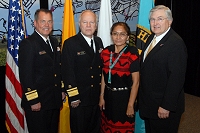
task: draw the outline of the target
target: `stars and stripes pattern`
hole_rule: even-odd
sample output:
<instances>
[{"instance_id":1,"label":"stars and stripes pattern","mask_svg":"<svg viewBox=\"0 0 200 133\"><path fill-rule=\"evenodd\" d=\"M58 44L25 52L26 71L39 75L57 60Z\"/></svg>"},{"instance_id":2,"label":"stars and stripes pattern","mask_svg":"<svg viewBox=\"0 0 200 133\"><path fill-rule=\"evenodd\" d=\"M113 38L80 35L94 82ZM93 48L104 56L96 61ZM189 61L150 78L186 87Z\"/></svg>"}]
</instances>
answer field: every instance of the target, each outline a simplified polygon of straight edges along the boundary
<instances>
[{"instance_id":1,"label":"stars and stripes pattern","mask_svg":"<svg viewBox=\"0 0 200 133\"><path fill-rule=\"evenodd\" d=\"M6 115L6 124L8 132L13 133L26 133L28 132L26 124L24 112L21 106L22 90L19 78L18 63L18 53L20 41L25 37L25 34L23 26L24 19L22 13L23 15L23 11L21 6L20 6L22 2L21 0L10 0L9 3L8 27L8 35L7 39L8 39L7 49L6 70L5 80L6 88L6 97L5 101Z\"/></svg>"}]
</instances>

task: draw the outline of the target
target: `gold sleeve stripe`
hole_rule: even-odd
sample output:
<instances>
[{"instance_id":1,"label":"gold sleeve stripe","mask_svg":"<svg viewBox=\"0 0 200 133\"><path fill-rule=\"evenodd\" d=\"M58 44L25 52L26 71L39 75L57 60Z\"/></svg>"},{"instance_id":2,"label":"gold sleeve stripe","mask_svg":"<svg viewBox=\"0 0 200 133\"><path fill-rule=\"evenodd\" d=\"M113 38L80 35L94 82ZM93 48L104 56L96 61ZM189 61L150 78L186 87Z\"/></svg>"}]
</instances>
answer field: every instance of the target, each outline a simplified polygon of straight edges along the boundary
<instances>
[{"instance_id":1,"label":"gold sleeve stripe","mask_svg":"<svg viewBox=\"0 0 200 133\"><path fill-rule=\"evenodd\" d=\"M77 87L67 90L67 92L69 96L70 97L71 97L75 96L79 94Z\"/></svg>"},{"instance_id":2,"label":"gold sleeve stripe","mask_svg":"<svg viewBox=\"0 0 200 133\"><path fill-rule=\"evenodd\" d=\"M72 91L77 90L77 87L73 88L67 90L68 92Z\"/></svg>"},{"instance_id":3,"label":"gold sleeve stripe","mask_svg":"<svg viewBox=\"0 0 200 133\"><path fill-rule=\"evenodd\" d=\"M38 98L38 94L36 90L26 93L25 94L28 101Z\"/></svg>"},{"instance_id":4,"label":"gold sleeve stripe","mask_svg":"<svg viewBox=\"0 0 200 133\"><path fill-rule=\"evenodd\" d=\"M38 90L35 90L25 93L25 95L28 95L37 91Z\"/></svg>"}]
</instances>

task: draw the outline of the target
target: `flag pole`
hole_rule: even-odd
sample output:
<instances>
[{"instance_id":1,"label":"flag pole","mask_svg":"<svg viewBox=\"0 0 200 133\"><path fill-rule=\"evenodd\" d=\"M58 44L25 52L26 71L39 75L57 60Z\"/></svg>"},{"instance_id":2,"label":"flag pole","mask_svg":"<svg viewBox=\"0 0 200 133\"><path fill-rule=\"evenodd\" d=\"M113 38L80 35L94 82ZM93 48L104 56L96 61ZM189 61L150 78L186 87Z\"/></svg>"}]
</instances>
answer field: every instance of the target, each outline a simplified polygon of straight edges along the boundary
<instances>
[{"instance_id":1,"label":"flag pole","mask_svg":"<svg viewBox=\"0 0 200 133\"><path fill-rule=\"evenodd\" d=\"M26 38L27 37L26 34L26 29L24 17L24 9L22 0L20 0L20 5L22 12L22 24L24 32L24 37Z\"/></svg>"}]
</instances>

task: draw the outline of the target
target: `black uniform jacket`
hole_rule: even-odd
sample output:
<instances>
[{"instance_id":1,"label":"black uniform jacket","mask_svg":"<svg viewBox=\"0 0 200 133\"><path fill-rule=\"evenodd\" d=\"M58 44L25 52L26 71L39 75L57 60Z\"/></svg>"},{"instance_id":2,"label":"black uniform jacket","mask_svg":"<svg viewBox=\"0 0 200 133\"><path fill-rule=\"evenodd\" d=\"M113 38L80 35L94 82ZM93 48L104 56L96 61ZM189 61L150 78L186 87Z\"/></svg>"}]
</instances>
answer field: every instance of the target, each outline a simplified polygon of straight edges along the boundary
<instances>
[{"instance_id":1,"label":"black uniform jacket","mask_svg":"<svg viewBox=\"0 0 200 133\"><path fill-rule=\"evenodd\" d=\"M53 48L53 53L51 50L44 40L42 38L37 32L34 32L31 36L26 39L22 40L20 44L19 53L19 74L20 80L23 90L22 107L26 109L30 109L30 106L39 102L41 103L41 109L49 109L60 108L62 104L61 86L60 65L60 50L57 39L50 36L50 41Z\"/></svg>"},{"instance_id":2,"label":"black uniform jacket","mask_svg":"<svg viewBox=\"0 0 200 133\"><path fill-rule=\"evenodd\" d=\"M147 56L143 62L143 55L146 49L150 43L154 36L154 34L150 35L145 46L141 55L141 68L140 73L141 81L140 79L139 100L139 107L141 117L153 118L158 119L158 110L159 106L165 109L170 111L171 113L175 113L180 114L184 112L184 91L183 87L185 78L187 59L187 52L186 47L183 41L179 35L171 28L167 33L157 44L151 51Z\"/></svg>"},{"instance_id":3,"label":"black uniform jacket","mask_svg":"<svg viewBox=\"0 0 200 133\"><path fill-rule=\"evenodd\" d=\"M80 99L81 101L80 107L81 106L85 106L94 105L98 104L99 100L100 86L101 80L102 66L102 62L100 58L100 52L102 51L103 47L102 40L98 37L94 36L95 45L96 49L96 53L93 53L93 51L88 44L80 32L78 34L66 40L65 40L62 52L61 59L61 64L62 76L67 94L68 94L69 102L74 101Z\"/></svg>"}]
</instances>

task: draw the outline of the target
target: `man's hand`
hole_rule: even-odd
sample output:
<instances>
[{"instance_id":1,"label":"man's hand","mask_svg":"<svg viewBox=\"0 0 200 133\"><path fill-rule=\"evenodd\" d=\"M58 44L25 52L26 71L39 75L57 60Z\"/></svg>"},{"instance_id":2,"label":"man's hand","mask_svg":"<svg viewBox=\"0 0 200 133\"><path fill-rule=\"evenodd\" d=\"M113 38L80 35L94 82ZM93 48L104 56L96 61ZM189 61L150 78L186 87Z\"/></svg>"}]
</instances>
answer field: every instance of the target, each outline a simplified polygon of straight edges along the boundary
<instances>
[{"instance_id":1,"label":"man's hand","mask_svg":"<svg viewBox=\"0 0 200 133\"><path fill-rule=\"evenodd\" d=\"M34 111L40 111L41 107L41 103L39 101L39 103L32 105L31 106L31 110Z\"/></svg>"},{"instance_id":2,"label":"man's hand","mask_svg":"<svg viewBox=\"0 0 200 133\"><path fill-rule=\"evenodd\" d=\"M82 101L78 100L76 101L72 101L71 104L72 108L74 108L78 107L81 102Z\"/></svg>"},{"instance_id":3,"label":"man's hand","mask_svg":"<svg viewBox=\"0 0 200 133\"><path fill-rule=\"evenodd\" d=\"M62 99L63 101L66 97L66 96L65 92L62 92Z\"/></svg>"},{"instance_id":4,"label":"man's hand","mask_svg":"<svg viewBox=\"0 0 200 133\"><path fill-rule=\"evenodd\" d=\"M158 112L158 117L162 119L168 118L169 116L170 111L167 110L161 107L159 107Z\"/></svg>"}]
</instances>

